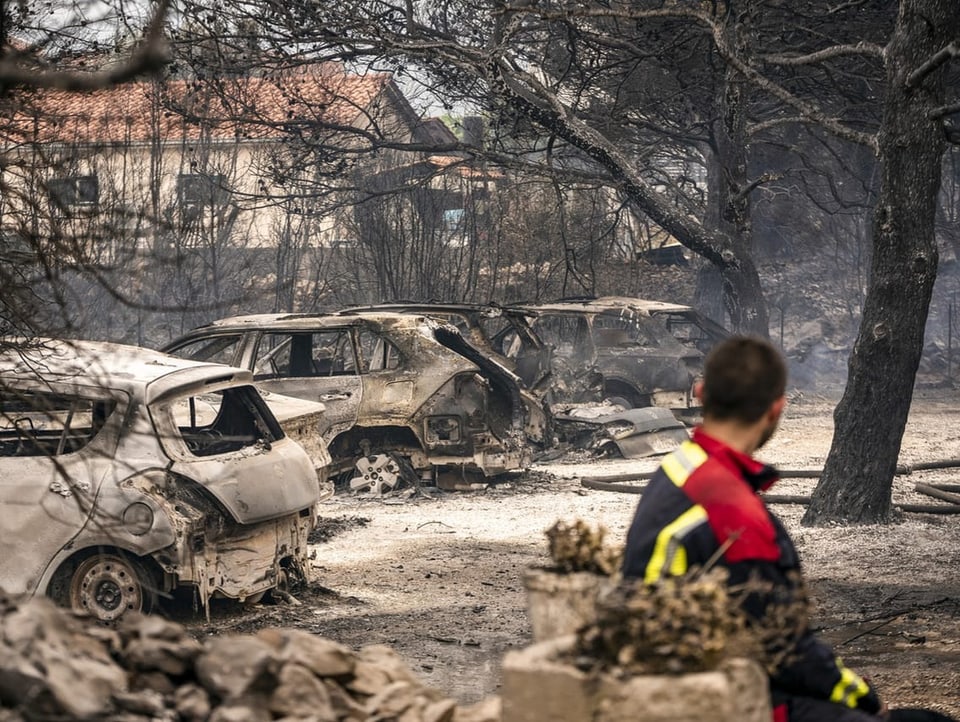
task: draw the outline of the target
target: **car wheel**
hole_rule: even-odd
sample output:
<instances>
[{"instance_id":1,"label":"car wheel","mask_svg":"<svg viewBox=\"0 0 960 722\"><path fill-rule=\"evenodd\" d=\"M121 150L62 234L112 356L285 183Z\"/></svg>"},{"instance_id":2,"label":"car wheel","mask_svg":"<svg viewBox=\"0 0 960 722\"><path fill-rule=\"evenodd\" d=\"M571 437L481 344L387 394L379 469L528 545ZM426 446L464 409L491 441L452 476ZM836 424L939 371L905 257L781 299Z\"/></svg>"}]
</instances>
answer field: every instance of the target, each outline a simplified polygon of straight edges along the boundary
<instances>
[{"instance_id":1,"label":"car wheel","mask_svg":"<svg viewBox=\"0 0 960 722\"><path fill-rule=\"evenodd\" d=\"M415 483L418 478L410 463L405 457L389 452L375 453L361 457L356 463L354 472L349 484L351 490L378 495L400 488L411 483Z\"/></svg>"},{"instance_id":2,"label":"car wheel","mask_svg":"<svg viewBox=\"0 0 960 722\"><path fill-rule=\"evenodd\" d=\"M73 610L89 614L100 622L114 622L129 612L149 612L153 609L156 597L155 585L149 572L139 561L120 554L106 553L92 556L82 561L75 570L71 578L69 592L69 605Z\"/></svg>"}]
</instances>

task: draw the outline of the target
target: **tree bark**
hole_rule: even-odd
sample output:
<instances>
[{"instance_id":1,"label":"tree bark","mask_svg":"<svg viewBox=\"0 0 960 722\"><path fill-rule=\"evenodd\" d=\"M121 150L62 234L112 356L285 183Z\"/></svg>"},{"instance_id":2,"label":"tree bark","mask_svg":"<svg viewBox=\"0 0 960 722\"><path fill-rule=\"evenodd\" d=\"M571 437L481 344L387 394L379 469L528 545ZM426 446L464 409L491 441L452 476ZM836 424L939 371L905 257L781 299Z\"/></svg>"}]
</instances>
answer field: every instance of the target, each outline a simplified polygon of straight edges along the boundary
<instances>
[{"instance_id":1,"label":"tree bark","mask_svg":"<svg viewBox=\"0 0 960 722\"><path fill-rule=\"evenodd\" d=\"M711 200L717 215L712 222L728 237L733 256L739 263L719 265L723 306L727 313L729 326L735 330L767 337L769 332L767 307L758 274L752 261L745 265L742 259L753 259L753 240L750 195L748 191L747 160L749 149L749 139L746 129L748 96L745 77L731 65L727 65L716 98L716 116L711 127L711 144L716 155L716 197ZM745 62L749 61L755 0L728 3L725 27L726 42Z\"/></svg>"},{"instance_id":2,"label":"tree bark","mask_svg":"<svg viewBox=\"0 0 960 722\"><path fill-rule=\"evenodd\" d=\"M954 0L902 0L896 30L886 50L886 91L879 143L881 179L878 201L873 216L873 255L860 330L850 359L848 382L835 414L835 432L824 471L801 523L818 526L835 521L866 523L886 521L890 516L892 485L922 349L925 325L939 258L933 227L946 137L940 120L931 118L931 111L943 103L942 68L934 68L919 78L914 74L935 54L957 38L960 27L960 5Z\"/></svg>"}]
</instances>

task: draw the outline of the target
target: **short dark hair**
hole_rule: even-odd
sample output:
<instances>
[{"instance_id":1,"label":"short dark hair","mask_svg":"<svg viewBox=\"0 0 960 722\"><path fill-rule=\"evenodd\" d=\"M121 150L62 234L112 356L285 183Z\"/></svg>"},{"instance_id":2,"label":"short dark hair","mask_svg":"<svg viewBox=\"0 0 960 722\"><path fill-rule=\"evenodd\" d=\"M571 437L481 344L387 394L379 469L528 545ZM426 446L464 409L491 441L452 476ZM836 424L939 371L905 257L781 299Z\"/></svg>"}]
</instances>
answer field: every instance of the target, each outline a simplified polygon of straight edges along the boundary
<instances>
[{"instance_id":1,"label":"short dark hair","mask_svg":"<svg viewBox=\"0 0 960 722\"><path fill-rule=\"evenodd\" d=\"M775 401L784 395L787 375L785 363L779 351L768 341L759 337L747 336L733 336L716 345L707 356L705 363L702 396L703 414L717 419L733 419L748 423L759 420Z\"/></svg>"}]
</instances>

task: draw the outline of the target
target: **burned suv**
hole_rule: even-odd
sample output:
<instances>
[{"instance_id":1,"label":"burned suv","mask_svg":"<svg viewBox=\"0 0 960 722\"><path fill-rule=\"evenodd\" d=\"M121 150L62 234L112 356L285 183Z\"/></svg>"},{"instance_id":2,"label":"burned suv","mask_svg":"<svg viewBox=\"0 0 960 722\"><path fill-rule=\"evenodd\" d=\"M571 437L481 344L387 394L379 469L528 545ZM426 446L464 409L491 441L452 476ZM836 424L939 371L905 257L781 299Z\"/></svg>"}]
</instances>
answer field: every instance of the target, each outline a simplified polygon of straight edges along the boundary
<instances>
[{"instance_id":1,"label":"burned suv","mask_svg":"<svg viewBox=\"0 0 960 722\"><path fill-rule=\"evenodd\" d=\"M699 410L691 388L701 369L704 353L728 332L687 306L624 297L566 300L548 304L502 306L494 304L397 302L346 310L350 313L396 312L427 315L457 328L474 349L515 372L525 385L546 404L555 440L561 444L605 452L614 449L625 457L636 458L666 452L688 436L679 417L689 421Z\"/></svg>"},{"instance_id":2,"label":"burned suv","mask_svg":"<svg viewBox=\"0 0 960 722\"><path fill-rule=\"evenodd\" d=\"M698 408L692 385L701 372L705 353L718 341L729 335L724 328L688 306L628 297L601 297L586 299L573 299L534 305L512 305L510 311L523 313L530 327L545 347L550 348L551 392L554 402L606 400L625 408L661 407L682 413ZM505 329L492 342L495 350L508 356L542 352L519 343L515 332Z\"/></svg>"},{"instance_id":3,"label":"burned suv","mask_svg":"<svg viewBox=\"0 0 960 722\"><path fill-rule=\"evenodd\" d=\"M149 611L159 598L179 588L191 588L204 609L214 596L252 601L307 574L307 538L314 525L320 490L313 462L298 444L288 437L245 371L212 364L191 362L138 348L104 343L47 340L16 343L0 354L0 587L13 594L45 594L107 623L131 611Z\"/></svg>"},{"instance_id":4,"label":"burned suv","mask_svg":"<svg viewBox=\"0 0 960 722\"><path fill-rule=\"evenodd\" d=\"M515 372L528 388L544 396L551 405L609 400L624 408L663 407L681 411L697 404L691 393L694 379L701 371L704 354L729 332L690 307L628 297L605 297L588 299L564 300L546 304L500 306L492 304L396 302L351 309L346 312L395 312L426 315L455 326L472 346Z\"/></svg>"},{"instance_id":5,"label":"burned suv","mask_svg":"<svg viewBox=\"0 0 960 722\"><path fill-rule=\"evenodd\" d=\"M423 317L388 313L365 314L298 314L258 315L228 318L197 328L163 348L172 354L198 360L215 360L251 370L256 383L265 390L323 402L328 409L320 427L342 481L352 488L383 492L403 482L444 485L491 477L525 468L531 462L531 451L524 434L533 413L524 400L518 378L497 363L475 353L473 360L449 348L465 344L456 330Z\"/></svg>"}]
</instances>

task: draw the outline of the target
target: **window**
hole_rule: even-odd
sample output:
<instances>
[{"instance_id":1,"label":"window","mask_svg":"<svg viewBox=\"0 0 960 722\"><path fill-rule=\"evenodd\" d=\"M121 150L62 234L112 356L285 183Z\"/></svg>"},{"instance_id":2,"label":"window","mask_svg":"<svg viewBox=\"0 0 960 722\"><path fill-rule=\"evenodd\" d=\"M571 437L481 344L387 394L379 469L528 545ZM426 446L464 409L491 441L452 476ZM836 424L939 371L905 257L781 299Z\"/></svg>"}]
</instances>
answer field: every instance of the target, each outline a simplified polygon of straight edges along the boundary
<instances>
[{"instance_id":1,"label":"window","mask_svg":"<svg viewBox=\"0 0 960 722\"><path fill-rule=\"evenodd\" d=\"M349 331L334 330L321 332L265 333L260 342L255 363L254 373L257 380L293 377L320 377L356 374L356 365Z\"/></svg>"},{"instance_id":2,"label":"window","mask_svg":"<svg viewBox=\"0 0 960 722\"><path fill-rule=\"evenodd\" d=\"M56 178L48 180L47 185L48 194L52 207L57 211L64 213L83 208L96 208L99 202L99 183L97 175L84 175Z\"/></svg>"},{"instance_id":3,"label":"window","mask_svg":"<svg viewBox=\"0 0 960 722\"><path fill-rule=\"evenodd\" d=\"M225 175L220 174L179 174L177 181L177 196L181 207L221 207L227 204L230 198L230 189Z\"/></svg>"},{"instance_id":4,"label":"window","mask_svg":"<svg viewBox=\"0 0 960 722\"><path fill-rule=\"evenodd\" d=\"M241 335L231 335L202 339L185 344L169 351L173 355L184 359L231 365L237 365L237 356Z\"/></svg>"},{"instance_id":5,"label":"window","mask_svg":"<svg viewBox=\"0 0 960 722\"><path fill-rule=\"evenodd\" d=\"M556 315L554 316L543 316L536 319L533 326L544 342L552 346L559 357L575 357L586 356L590 354L589 332L586 321L583 317L575 316Z\"/></svg>"},{"instance_id":6,"label":"window","mask_svg":"<svg viewBox=\"0 0 960 722\"><path fill-rule=\"evenodd\" d=\"M371 372L387 370L395 370L401 366L401 356L396 346L384 338L373 332L365 330L360 332L360 343L363 360L362 371Z\"/></svg>"},{"instance_id":7,"label":"window","mask_svg":"<svg viewBox=\"0 0 960 722\"><path fill-rule=\"evenodd\" d=\"M196 395L180 399L170 406L176 424L188 448L193 455L202 457L238 451L244 448L258 444L268 445L284 436L279 424L266 407L260 395L252 386L231 387L222 391Z\"/></svg>"},{"instance_id":8,"label":"window","mask_svg":"<svg viewBox=\"0 0 960 722\"><path fill-rule=\"evenodd\" d=\"M96 399L40 392L19 392L7 390L0 399L0 456L57 456L75 452L83 448L95 438L116 406L116 402L111 399Z\"/></svg>"},{"instance_id":9,"label":"window","mask_svg":"<svg viewBox=\"0 0 960 722\"><path fill-rule=\"evenodd\" d=\"M443 220L445 229L449 232L455 233L463 230L464 222L464 208L458 208L456 209L448 209L443 211Z\"/></svg>"}]
</instances>

